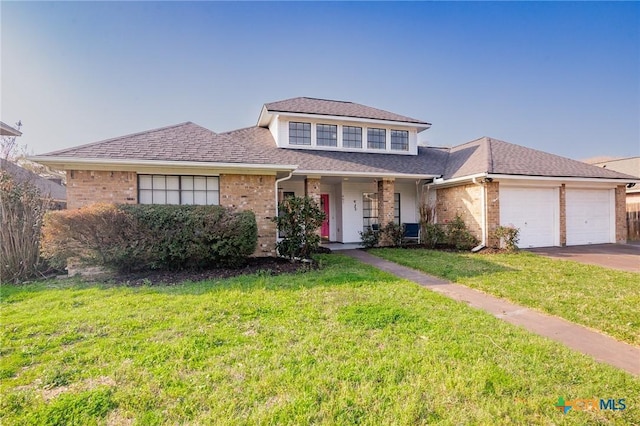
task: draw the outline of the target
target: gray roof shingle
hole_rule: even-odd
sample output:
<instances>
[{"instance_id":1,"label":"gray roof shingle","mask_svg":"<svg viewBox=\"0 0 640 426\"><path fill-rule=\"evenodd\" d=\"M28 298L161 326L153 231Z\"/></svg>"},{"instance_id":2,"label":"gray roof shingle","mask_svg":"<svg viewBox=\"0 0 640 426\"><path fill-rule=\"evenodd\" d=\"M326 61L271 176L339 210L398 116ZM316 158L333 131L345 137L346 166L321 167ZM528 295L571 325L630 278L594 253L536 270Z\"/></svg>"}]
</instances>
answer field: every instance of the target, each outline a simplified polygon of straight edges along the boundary
<instances>
[{"instance_id":1,"label":"gray roof shingle","mask_svg":"<svg viewBox=\"0 0 640 426\"><path fill-rule=\"evenodd\" d=\"M329 100L305 97L298 97L289 99L265 104L266 109L270 112L280 112L299 113L321 115L328 115L390 121L403 122L428 126L432 125L427 122L371 107L352 102Z\"/></svg>"},{"instance_id":2,"label":"gray roof shingle","mask_svg":"<svg viewBox=\"0 0 640 426\"><path fill-rule=\"evenodd\" d=\"M155 160L173 161L224 163L237 163L261 165L298 165L298 172L312 171L395 174L399 177L406 175L442 176L449 179L483 173L554 177L568 177L634 179L630 176L548 153L485 137L452 148L418 147L418 156L407 155L330 151L278 148L269 129L255 126L218 134L191 122L180 124L53 152L41 157L66 157L88 159Z\"/></svg>"},{"instance_id":3,"label":"gray roof shingle","mask_svg":"<svg viewBox=\"0 0 640 426\"><path fill-rule=\"evenodd\" d=\"M486 137L479 139L451 148L448 161L443 178L448 179L481 173L551 177L617 178L623 179L634 177L610 170L604 169L564 157Z\"/></svg>"}]
</instances>

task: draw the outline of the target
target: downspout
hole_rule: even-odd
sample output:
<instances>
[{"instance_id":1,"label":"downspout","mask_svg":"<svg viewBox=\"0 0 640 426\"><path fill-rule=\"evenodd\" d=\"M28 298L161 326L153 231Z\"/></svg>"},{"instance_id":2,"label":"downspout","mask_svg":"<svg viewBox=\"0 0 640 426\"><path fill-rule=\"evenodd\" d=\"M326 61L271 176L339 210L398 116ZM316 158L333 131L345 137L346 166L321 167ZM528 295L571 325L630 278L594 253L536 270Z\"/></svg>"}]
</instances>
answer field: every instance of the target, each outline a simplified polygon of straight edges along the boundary
<instances>
[{"instance_id":1,"label":"downspout","mask_svg":"<svg viewBox=\"0 0 640 426\"><path fill-rule=\"evenodd\" d=\"M288 180L292 177L293 171L290 171L289 175L285 177L280 179L276 179L275 184L275 217L278 217L279 213L278 192L279 187L279 183ZM276 229L276 244L278 241L278 232Z\"/></svg>"},{"instance_id":2,"label":"downspout","mask_svg":"<svg viewBox=\"0 0 640 426\"><path fill-rule=\"evenodd\" d=\"M475 176L471 181L476 185L481 186L481 197L482 215L481 224L482 240L481 245L486 247L487 237L486 214L486 187L483 182L478 182Z\"/></svg>"}]
</instances>

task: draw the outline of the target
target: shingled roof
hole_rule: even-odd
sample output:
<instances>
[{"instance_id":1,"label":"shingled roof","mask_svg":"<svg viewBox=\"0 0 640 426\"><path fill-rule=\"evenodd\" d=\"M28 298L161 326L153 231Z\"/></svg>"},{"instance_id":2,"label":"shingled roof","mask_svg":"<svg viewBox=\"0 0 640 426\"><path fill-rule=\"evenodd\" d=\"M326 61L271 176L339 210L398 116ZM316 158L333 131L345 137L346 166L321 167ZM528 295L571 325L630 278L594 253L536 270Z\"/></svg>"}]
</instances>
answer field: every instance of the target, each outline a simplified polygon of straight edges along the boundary
<instances>
[{"instance_id":1,"label":"shingled roof","mask_svg":"<svg viewBox=\"0 0 640 426\"><path fill-rule=\"evenodd\" d=\"M495 174L533 176L548 177L573 177L627 179L634 177L610 170L604 169L564 157L494 139L488 137L484 137L450 149L448 161L443 178L448 179L483 173Z\"/></svg>"},{"instance_id":2,"label":"shingled roof","mask_svg":"<svg viewBox=\"0 0 640 426\"><path fill-rule=\"evenodd\" d=\"M266 109L270 112L294 113L348 117L412 123L427 126L432 125L427 122L371 107L352 102L329 100L305 97L298 97L289 99L265 104Z\"/></svg>"},{"instance_id":3,"label":"shingled roof","mask_svg":"<svg viewBox=\"0 0 640 426\"><path fill-rule=\"evenodd\" d=\"M35 186L43 196L47 196L56 201L66 201L66 188L62 185L54 181L42 177L22 167L7 160L0 158L0 170L6 171L8 173L18 182L29 182Z\"/></svg>"},{"instance_id":4,"label":"shingled roof","mask_svg":"<svg viewBox=\"0 0 640 426\"><path fill-rule=\"evenodd\" d=\"M278 148L269 129L255 126L218 134L191 122L176 125L115 138L45 154L35 158L43 161L45 156L52 158L130 160L150 160L221 163L277 166L285 164L297 166L296 173L312 172L337 174L341 173L390 174L400 177L405 176L443 176L444 180L486 173L495 174L549 177L565 177L634 179L632 176L540 151L486 137L451 148L418 147L418 155L406 155Z\"/></svg>"}]
</instances>

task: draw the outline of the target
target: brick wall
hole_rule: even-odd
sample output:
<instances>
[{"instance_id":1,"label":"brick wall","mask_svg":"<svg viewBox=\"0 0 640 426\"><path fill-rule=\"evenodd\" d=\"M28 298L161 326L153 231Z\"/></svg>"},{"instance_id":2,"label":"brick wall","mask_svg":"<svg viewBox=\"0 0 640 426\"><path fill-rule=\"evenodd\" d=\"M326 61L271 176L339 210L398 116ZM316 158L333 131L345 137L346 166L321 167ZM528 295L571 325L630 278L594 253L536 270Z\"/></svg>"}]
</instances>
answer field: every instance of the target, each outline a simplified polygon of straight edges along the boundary
<instances>
[{"instance_id":1,"label":"brick wall","mask_svg":"<svg viewBox=\"0 0 640 426\"><path fill-rule=\"evenodd\" d=\"M377 182L378 190L378 223L381 228L385 226L390 222L393 222L395 217L395 200L394 196L395 190L395 184L394 180L383 179ZM379 246L386 246L393 245L393 241L391 241L386 238L386 234L382 234L379 240Z\"/></svg>"},{"instance_id":2,"label":"brick wall","mask_svg":"<svg viewBox=\"0 0 640 426\"><path fill-rule=\"evenodd\" d=\"M470 184L461 186L447 188L437 189L436 215L438 223L445 223L451 221L458 215L462 218L471 233L480 240L482 239L482 193L483 187L479 185ZM496 222L499 223L499 208L494 211L489 209L488 213L495 214L496 210L498 214ZM497 191L497 183L491 183L490 185L494 184ZM490 201L497 197L489 198Z\"/></svg>"},{"instance_id":3,"label":"brick wall","mask_svg":"<svg viewBox=\"0 0 640 426\"><path fill-rule=\"evenodd\" d=\"M73 209L97 202L118 203L124 203L133 204L137 203L137 176L135 172L113 171L97 171L69 170L67 173L67 208Z\"/></svg>"},{"instance_id":4,"label":"brick wall","mask_svg":"<svg viewBox=\"0 0 640 426\"><path fill-rule=\"evenodd\" d=\"M626 185L618 185L615 190L615 220L616 238L616 242L621 243L627 243L627 231L626 208Z\"/></svg>"},{"instance_id":5,"label":"brick wall","mask_svg":"<svg viewBox=\"0 0 640 426\"><path fill-rule=\"evenodd\" d=\"M258 227L258 246L253 256L263 257L275 255L276 225L272 220L276 213L275 204L275 175L242 175L222 174L220 178L220 205L241 210L252 210L255 214Z\"/></svg>"},{"instance_id":6,"label":"brick wall","mask_svg":"<svg viewBox=\"0 0 640 426\"><path fill-rule=\"evenodd\" d=\"M316 178L305 178L305 195L312 199L316 202L319 207L321 202L320 179Z\"/></svg>"},{"instance_id":7,"label":"brick wall","mask_svg":"<svg viewBox=\"0 0 640 426\"><path fill-rule=\"evenodd\" d=\"M565 247L566 245L566 227L567 223L566 218L566 184L561 184L559 191L559 230L560 246Z\"/></svg>"},{"instance_id":8,"label":"brick wall","mask_svg":"<svg viewBox=\"0 0 640 426\"><path fill-rule=\"evenodd\" d=\"M485 183L486 199L487 236L486 246L491 247L499 247L500 241L494 237L494 233L497 227L500 226L500 211L499 188L499 182L490 182Z\"/></svg>"}]
</instances>

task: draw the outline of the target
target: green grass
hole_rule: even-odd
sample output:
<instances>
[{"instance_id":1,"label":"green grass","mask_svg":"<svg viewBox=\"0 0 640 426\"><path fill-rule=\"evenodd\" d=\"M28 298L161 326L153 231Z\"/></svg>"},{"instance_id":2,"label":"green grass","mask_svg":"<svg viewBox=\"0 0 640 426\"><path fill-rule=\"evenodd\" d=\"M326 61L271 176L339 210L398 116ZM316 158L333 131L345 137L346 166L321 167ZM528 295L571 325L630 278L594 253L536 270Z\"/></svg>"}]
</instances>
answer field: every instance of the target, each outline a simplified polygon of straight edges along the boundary
<instances>
[{"instance_id":1,"label":"green grass","mask_svg":"<svg viewBox=\"0 0 640 426\"><path fill-rule=\"evenodd\" d=\"M511 254L498 254L482 255L467 253L455 253L425 250L375 249L370 253L406 266L468 286L522 305L540 310L592 328L631 344L640 345L640 274L620 271L569 261L556 260L526 252Z\"/></svg>"},{"instance_id":2,"label":"green grass","mask_svg":"<svg viewBox=\"0 0 640 426\"><path fill-rule=\"evenodd\" d=\"M640 423L640 380L620 371L454 301L340 255L320 256L326 268L315 272L274 277L264 274L225 280L166 286L132 288L59 281L49 281L21 287L2 286L0 319L2 324L0 423L4 425L52 424L326 424L330 425L429 424L533 424ZM565 415L553 408L559 396L566 398L626 398L626 411L569 412Z\"/></svg>"}]
</instances>

